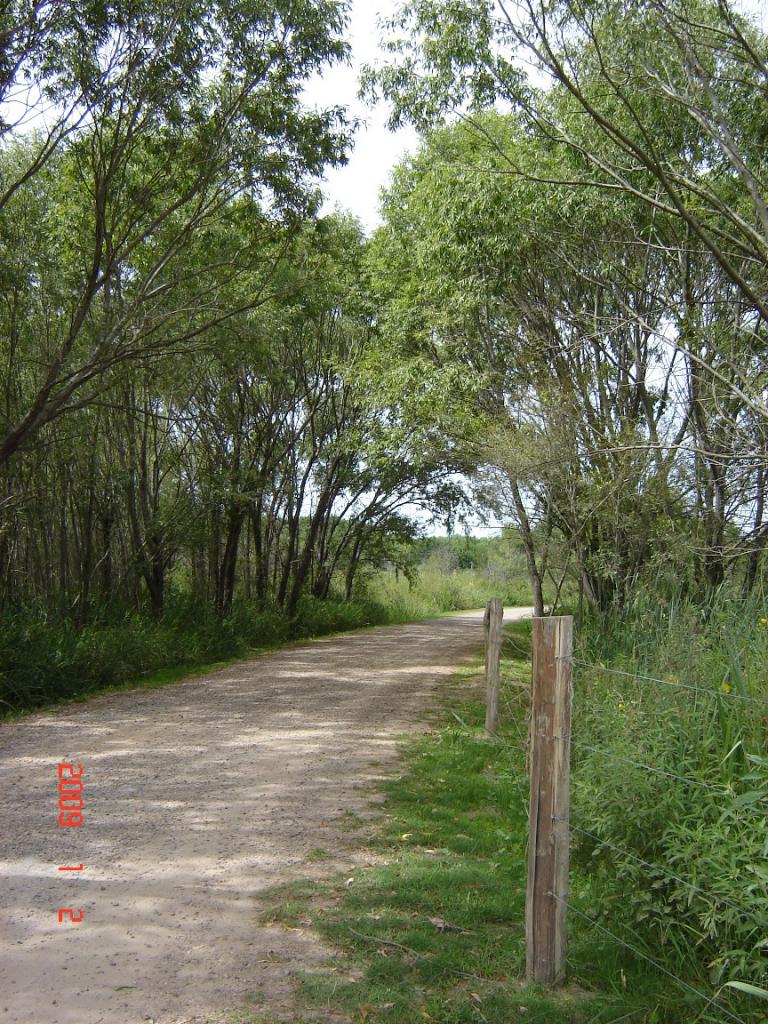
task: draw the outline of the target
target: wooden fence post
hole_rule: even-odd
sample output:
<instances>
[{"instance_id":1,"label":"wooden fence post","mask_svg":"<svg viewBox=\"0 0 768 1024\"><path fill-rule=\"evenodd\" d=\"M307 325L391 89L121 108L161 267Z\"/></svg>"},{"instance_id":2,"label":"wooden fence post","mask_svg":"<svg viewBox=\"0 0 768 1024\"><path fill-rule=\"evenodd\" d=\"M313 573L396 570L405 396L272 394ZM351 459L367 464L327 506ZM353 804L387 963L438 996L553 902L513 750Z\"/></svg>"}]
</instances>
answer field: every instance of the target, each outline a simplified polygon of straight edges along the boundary
<instances>
[{"instance_id":1,"label":"wooden fence post","mask_svg":"<svg viewBox=\"0 0 768 1024\"><path fill-rule=\"evenodd\" d=\"M495 735L498 729L499 713L500 661L501 657L503 606L501 599L493 598L488 601L485 615L486 635L486 655L485 662L486 684L486 709L485 730L488 735Z\"/></svg>"},{"instance_id":2,"label":"wooden fence post","mask_svg":"<svg viewBox=\"0 0 768 1024\"><path fill-rule=\"evenodd\" d=\"M555 986L565 980L567 906L569 861L569 799L572 678L573 616L533 618L533 654L530 734L530 800L528 874L526 905L526 976L528 980Z\"/></svg>"}]
</instances>

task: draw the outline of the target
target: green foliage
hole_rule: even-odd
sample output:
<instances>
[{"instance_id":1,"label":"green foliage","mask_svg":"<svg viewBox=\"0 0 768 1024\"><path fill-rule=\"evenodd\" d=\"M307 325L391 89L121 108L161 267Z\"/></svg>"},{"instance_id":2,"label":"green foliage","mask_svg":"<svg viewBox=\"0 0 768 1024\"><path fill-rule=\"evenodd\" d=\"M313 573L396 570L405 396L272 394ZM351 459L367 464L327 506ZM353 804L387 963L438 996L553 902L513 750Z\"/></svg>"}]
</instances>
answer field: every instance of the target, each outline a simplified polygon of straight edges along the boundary
<instances>
[{"instance_id":1,"label":"green foliage","mask_svg":"<svg viewBox=\"0 0 768 1024\"><path fill-rule=\"evenodd\" d=\"M623 612L590 619L579 645L579 658L608 668L578 668L575 689L573 823L591 834L577 833L578 862L602 879L603 897L595 910L619 922L625 933L680 971L696 972L712 986L733 978L765 985L767 980L765 924L768 913L768 763L764 755L768 725L768 635L763 606L757 600L745 601L721 590L704 609L681 598L665 601L640 592ZM663 680L660 684L633 678L632 673ZM611 674L613 668L630 676Z\"/></svg>"},{"instance_id":2,"label":"green foliage","mask_svg":"<svg viewBox=\"0 0 768 1024\"><path fill-rule=\"evenodd\" d=\"M524 923L528 835L524 737L530 664L530 624L522 621L508 628L503 668L502 727L494 743L483 736L484 707L475 700L477 665L461 672L461 691L451 694L444 725L408 744L402 773L385 784L384 814L372 837L367 835L378 863L326 882L297 881L263 894L265 919L292 927L310 924L345 955L326 973L314 971L302 977L301 997L309 1020L317 1010L342 1011L373 1024L420 1024L427 1019L454 1024L505 1024L518 1018L562 1024L614 1024L628 1019L645 1024L713 1024L722 1020L720 1013L575 914L569 920L569 983L562 992L547 992L520 982L525 960ZM628 890L607 873L577 861L571 874L571 892L590 919L605 909L598 922L612 931L623 927ZM717 990L688 959L683 977L715 998ZM751 1024L761 1020L735 992L722 1002ZM648 941L648 953L668 969L680 971L671 954Z\"/></svg>"},{"instance_id":3,"label":"green foliage","mask_svg":"<svg viewBox=\"0 0 768 1024\"><path fill-rule=\"evenodd\" d=\"M243 603L234 607L231 615L222 620L207 606L176 598L161 619L137 613L80 627L70 619L53 620L26 612L4 617L0 626L0 701L6 712L25 710L88 695L106 687L140 681L162 670L184 667L190 670L199 665L245 655L251 650L273 646L291 636L291 625L285 616L273 611L259 612Z\"/></svg>"},{"instance_id":4,"label":"green foliage","mask_svg":"<svg viewBox=\"0 0 768 1024\"><path fill-rule=\"evenodd\" d=\"M626 598L636 582L663 574L703 592L738 572L749 591L768 533L765 528L765 350L766 210L764 129L757 129L755 110L765 113L764 73L767 36L725 0L660 0L655 4L561 0L511 11L493 1L414 0L388 25L392 61L367 74L368 88L381 90L393 104L393 118L430 126L420 150L398 168L383 200L384 221L369 250L372 279L382 294L385 334L405 362L432 360L441 370L457 362L474 382L480 412L442 420L487 479L483 497L522 530L535 589L536 564L547 563L550 537L560 535L587 601L603 609Z\"/></svg>"},{"instance_id":5,"label":"green foliage","mask_svg":"<svg viewBox=\"0 0 768 1024\"><path fill-rule=\"evenodd\" d=\"M490 597L501 597L504 603L511 606L531 606L531 595L523 557L517 546L507 538L429 537L415 541L410 549L409 566L407 573L387 572L374 574L366 583L366 592L383 604L394 617L392 621L422 618L450 611L484 608Z\"/></svg>"},{"instance_id":6,"label":"green foliage","mask_svg":"<svg viewBox=\"0 0 768 1024\"><path fill-rule=\"evenodd\" d=\"M271 270L265 268L266 231L249 245L225 246L219 226L237 206L250 212L253 222L293 222L316 206L315 180L327 164L342 161L347 139L342 109L308 110L302 103L302 85L310 75L346 56L344 5L334 0L299 4L236 0L203 5L193 0L181 0L172 11L150 0L116 2L55 5L49 13L27 3L8 4L1 17L19 18L3 35L4 43L19 49L15 60L0 60L0 97L8 89L19 107L31 105L17 123L5 123L0 173L0 203L4 224L0 245L4 265L0 271L3 317L0 345L0 382L5 398L0 415L0 464L5 464L44 427L79 403L92 402L117 364L151 358L187 342L246 307L257 306ZM47 122L45 131L27 132L29 121ZM239 303L234 298L231 283L240 284ZM194 281L195 299L189 302L190 277ZM13 236L23 244L14 252Z\"/></svg>"},{"instance_id":7,"label":"green foliage","mask_svg":"<svg viewBox=\"0 0 768 1024\"><path fill-rule=\"evenodd\" d=\"M490 595L488 586L472 570L456 570L448 575L437 569L427 569L419 571L416 582L412 585L403 575L397 580L393 574L382 574L372 579L368 585L370 592L392 611L393 621L415 619L468 608L482 608Z\"/></svg>"},{"instance_id":8,"label":"green foliage","mask_svg":"<svg viewBox=\"0 0 768 1024\"><path fill-rule=\"evenodd\" d=\"M331 598L322 600L307 595L300 599L291 631L292 635L298 638L324 635L336 632L356 629L387 621L387 611L374 601L369 599L346 601Z\"/></svg>"}]
</instances>

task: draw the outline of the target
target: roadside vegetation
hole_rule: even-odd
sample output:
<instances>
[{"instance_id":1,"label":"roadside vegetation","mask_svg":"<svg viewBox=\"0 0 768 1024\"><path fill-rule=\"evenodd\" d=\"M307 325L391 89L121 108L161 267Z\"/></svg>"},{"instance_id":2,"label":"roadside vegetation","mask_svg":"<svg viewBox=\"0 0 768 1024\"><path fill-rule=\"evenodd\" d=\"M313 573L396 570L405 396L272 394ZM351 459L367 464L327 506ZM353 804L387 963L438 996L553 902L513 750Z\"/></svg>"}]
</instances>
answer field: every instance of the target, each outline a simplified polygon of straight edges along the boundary
<instances>
[{"instance_id":1,"label":"roadside vegetation","mask_svg":"<svg viewBox=\"0 0 768 1024\"><path fill-rule=\"evenodd\" d=\"M768 785L768 774L739 785L738 772L726 767L733 790L730 800L651 779L609 758L636 754L625 718L641 714L637 700L580 674L576 686L578 742L599 747L610 760L598 763L575 750L573 823L597 839L574 832L570 890L573 909L569 923L568 984L556 994L522 984L525 960L524 915L527 866L527 786L525 760L530 662L529 623L508 627L503 659L502 728L495 741L486 739L477 665L462 671L448 695L442 719L428 734L406 744L402 773L384 786L386 801L367 841L380 864L324 883L296 882L265 894L263 918L292 926L312 924L341 954L328 973L306 975L301 982L297 1020L312 1020L328 1005L355 1021L409 1024L431 1019L446 1024L504 1024L517 1019L558 1024L609 1024L623 1020L654 1024L687 1024L724 1021L723 1009L752 1024L765 1020L757 999L721 987L728 976L764 981L765 901L759 895L765 860L765 807L744 811L737 795ZM667 725L650 733L658 765L679 759L680 719L666 708ZM695 879L696 891L640 867L636 858L663 864L674 873ZM710 765L699 764L694 780L713 780L713 771L722 770L721 750L705 746ZM687 704L687 734L709 729L706 711ZM765 642L760 633L749 640L757 659ZM718 626L726 625L729 610L721 605ZM722 658L725 650L714 643L710 654ZM638 636L649 627L638 615ZM586 639L578 654L592 653ZM683 667L679 656L666 666Z\"/></svg>"},{"instance_id":2,"label":"roadside vegetation","mask_svg":"<svg viewBox=\"0 0 768 1024\"><path fill-rule=\"evenodd\" d=\"M322 174L346 160L355 132L343 107L313 107L308 82L349 56L347 5L341 0L88 3L9 0L0 12L0 709L8 714L129 682L161 683L191 668L297 638L481 605L492 595L544 611L571 607L577 620L572 981L592 994L537 1009L538 993L521 991L519 1007L546 1020L679 1022L765 1020L768 865L766 754L768 683L768 35L755 4L723 0L411 0L383 27L386 58L362 75L365 95L388 102L393 126L411 123L422 141L394 170L372 235L344 211L322 217ZM423 1013L442 1020L514 1019L520 961L517 895L524 827L510 794L522 768L510 745L480 742L475 707L411 759L419 800L391 791L405 840L387 839L403 872L404 906L388 869L371 876L368 935L383 927L376 1013ZM501 538L432 540L423 533L500 523ZM467 977L429 972L453 947ZM423 910L455 916L458 932L423 924ZM487 928L471 900L486 890ZM483 814L496 806L503 840ZM433 835L418 816L436 806ZM524 706L509 721L523 732Z\"/></svg>"},{"instance_id":3,"label":"roadside vegetation","mask_svg":"<svg viewBox=\"0 0 768 1024\"><path fill-rule=\"evenodd\" d=\"M143 607L90 615L84 624L69 616L26 609L4 617L0 625L0 714L11 714L68 699L77 699L120 684L152 686L180 679L184 674L287 642L374 625L413 621L462 609L483 607L490 596L503 592L510 603L525 604L530 600L522 557L514 537L483 539L468 536L426 538L400 554L404 568L372 569L361 579L352 598L302 596L293 617L278 607L260 608L257 602L239 596L225 616L183 588L183 573L178 587L171 587L159 617Z\"/></svg>"},{"instance_id":4,"label":"roadside vegetation","mask_svg":"<svg viewBox=\"0 0 768 1024\"><path fill-rule=\"evenodd\" d=\"M575 685L572 824L577 863L600 880L599 893L575 905L600 921L613 921L613 929L677 976L691 980L712 997L729 980L768 989L768 653L768 627L764 600L747 600L722 588L704 606L678 595L664 600L639 590L621 615L607 614L586 623L578 640ZM755 993L751 1018L746 1005L739 1011L745 1019L765 1020L765 1001ZM712 1020L724 1018L712 1010Z\"/></svg>"}]
</instances>

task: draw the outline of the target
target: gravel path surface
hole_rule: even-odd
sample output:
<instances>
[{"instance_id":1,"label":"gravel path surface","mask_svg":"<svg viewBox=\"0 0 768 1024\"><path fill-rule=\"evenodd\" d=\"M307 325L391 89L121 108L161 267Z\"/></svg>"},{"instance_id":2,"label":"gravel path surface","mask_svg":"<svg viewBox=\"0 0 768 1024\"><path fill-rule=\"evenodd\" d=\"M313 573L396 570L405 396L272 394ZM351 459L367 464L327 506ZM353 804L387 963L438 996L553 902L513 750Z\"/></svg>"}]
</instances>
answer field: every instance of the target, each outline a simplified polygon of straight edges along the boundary
<instances>
[{"instance_id":1,"label":"gravel path surface","mask_svg":"<svg viewBox=\"0 0 768 1024\"><path fill-rule=\"evenodd\" d=\"M3 896L0 908L0 1024L217 1024L256 992L266 1011L289 1008L296 970L310 970L329 956L312 932L260 925L253 895L262 889L318 869L305 858L312 849L345 850L344 812L366 813L372 807L368 783L394 769L399 734L424 725L423 714L435 701L434 687L482 647L481 613L466 613L449 618L322 639L285 649L167 687L106 696L0 726L0 870ZM57 824L57 763L84 765L84 825L67 829ZM57 922L58 908L84 911L82 923ZM59 872L58 867L82 865L82 872ZM518 608L504 618L527 614Z\"/></svg>"}]
</instances>

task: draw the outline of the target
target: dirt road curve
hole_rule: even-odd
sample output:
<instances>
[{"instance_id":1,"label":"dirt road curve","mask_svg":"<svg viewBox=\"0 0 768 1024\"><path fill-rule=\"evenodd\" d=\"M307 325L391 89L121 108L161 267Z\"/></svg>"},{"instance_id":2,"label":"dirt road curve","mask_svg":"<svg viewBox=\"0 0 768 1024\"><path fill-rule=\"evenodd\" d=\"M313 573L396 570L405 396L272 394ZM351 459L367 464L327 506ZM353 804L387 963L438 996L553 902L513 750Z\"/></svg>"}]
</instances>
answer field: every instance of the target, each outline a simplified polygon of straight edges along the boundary
<instances>
[{"instance_id":1,"label":"dirt road curve","mask_svg":"<svg viewBox=\"0 0 768 1024\"><path fill-rule=\"evenodd\" d=\"M318 964L327 954L311 934L259 925L252 893L312 870L305 857L312 849L344 850L343 813L364 811L372 799L363 786L393 767L398 733L418 725L436 684L481 647L482 631L479 612L434 621L309 642L166 688L107 696L0 727L0 871L3 897L0 909L0 1024L199 1024L222 1021L252 993L261 993L264 1010L289 1006L293 972ZM57 763L84 764L84 826L64 829L57 824ZM85 912L81 923L57 922L59 907ZM59 872L58 867L82 865L82 872Z\"/></svg>"}]
</instances>

